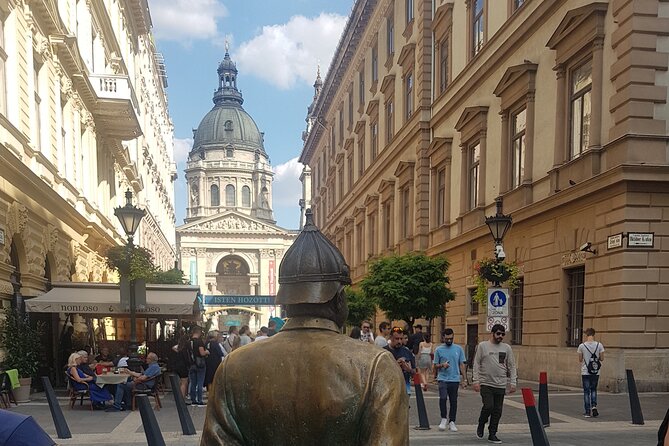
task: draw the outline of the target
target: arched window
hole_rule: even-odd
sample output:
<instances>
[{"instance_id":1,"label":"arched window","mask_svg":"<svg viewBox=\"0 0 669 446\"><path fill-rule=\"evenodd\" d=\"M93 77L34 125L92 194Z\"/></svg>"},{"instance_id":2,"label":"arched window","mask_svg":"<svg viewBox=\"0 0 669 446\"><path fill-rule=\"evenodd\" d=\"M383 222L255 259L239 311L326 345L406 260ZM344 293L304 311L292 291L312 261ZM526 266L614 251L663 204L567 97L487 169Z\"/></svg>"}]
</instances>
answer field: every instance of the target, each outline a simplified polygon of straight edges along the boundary
<instances>
[{"instance_id":1,"label":"arched window","mask_svg":"<svg viewBox=\"0 0 669 446\"><path fill-rule=\"evenodd\" d=\"M243 186L242 191L242 206L245 207L250 207L251 205L251 195L250 188L247 186Z\"/></svg>"},{"instance_id":2,"label":"arched window","mask_svg":"<svg viewBox=\"0 0 669 446\"><path fill-rule=\"evenodd\" d=\"M225 190L226 194L226 206L234 206L236 205L235 192L235 187L232 185L227 185Z\"/></svg>"},{"instance_id":3,"label":"arched window","mask_svg":"<svg viewBox=\"0 0 669 446\"><path fill-rule=\"evenodd\" d=\"M211 206L213 207L220 206L220 200L219 187L216 185L212 185L210 190L211 192Z\"/></svg>"},{"instance_id":4,"label":"arched window","mask_svg":"<svg viewBox=\"0 0 669 446\"><path fill-rule=\"evenodd\" d=\"M232 147L228 147L227 149L226 147L226 157L229 158L233 158L234 156L234 149Z\"/></svg>"}]
</instances>

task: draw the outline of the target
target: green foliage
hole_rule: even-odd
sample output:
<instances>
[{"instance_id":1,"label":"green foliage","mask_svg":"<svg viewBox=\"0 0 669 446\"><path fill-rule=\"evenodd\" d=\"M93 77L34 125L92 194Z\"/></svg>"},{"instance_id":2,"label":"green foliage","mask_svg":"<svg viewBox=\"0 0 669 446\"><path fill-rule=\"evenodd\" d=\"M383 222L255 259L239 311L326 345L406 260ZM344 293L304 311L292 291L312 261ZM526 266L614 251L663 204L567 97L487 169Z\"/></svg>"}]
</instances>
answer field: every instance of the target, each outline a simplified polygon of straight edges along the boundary
<instances>
[{"instance_id":1,"label":"green foliage","mask_svg":"<svg viewBox=\"0 0 669 446\"><path fill-rule=\"evenodd\" d=\"M445 304L455 298L455 294L448 288L449 280L447 273L449 262L443 257L430 257L422 253L409 253L401 256L395 255L381 258L371 263L368 274L361 282L361 289L366 296L376 303L379 308L385 312L391 320L404 320L412 326L416 318L424 318L429 319L443 315Z\"/></svg>"},{"instance_id":2,"label":"green foliage","mask_svg":"<svg viewBox=\"0 0 669 446\"><path fill-rule=\"evenodd\" d=\"M477 262L474 266L475 275L474 276L474 283L476 286L476 292L472 299L485 306L487 302L487 289L491 284L500 283L505 283L511 292L519 287L519 268L515 262L508 263L501 261L499 262L493 259L485 258Z\"/></svg>"},{"instance_id":3,"label":"green foliage","mask_svg":"<svg viewBox=\"0 0 669 446\"><path fill-rule=\"evenodd\" d=\"M368 298L365 294L350 287L346 287L345 292L347 300L349 312L347 322L350 326L360 326L364 320L371 319L376 311L376 306L373 300Z\"/></svg>"},{"instance_id":4,"label":"green foliage","mask_svg":"<svg viewBox=\"0 0 669 446\"><path fill-rule=\"evenodd\" d=\"M16 310L10 308L6 308L1 311L4 313L4 320L0 334L0 346L4 349L5 355L3 364L5 369L17 369L20 377L24 378L35 377L42 361L43 353L43 347L41 343L41 337L44 331L44 324L39 321L34 329L30 324L27 313L22 315Z\"/></svg>"},{"instance_id":5,"label":"green foliage","mask_svg":"<svg viewBox=\"0 0 669 446\"><path fill-rule=\"evenodd\" d=\"M187 284L188 282L184 277L183 272L176 268L166 271L159 270L153 263L153 256L151 252L145 248L134 246L131 249L126 246L116 246L108 249L106 254L107 258L106 262L108 267L122 275L127 276L130 280L143 279L146 283L163 284Z\"/></svg>"}]
</instances>

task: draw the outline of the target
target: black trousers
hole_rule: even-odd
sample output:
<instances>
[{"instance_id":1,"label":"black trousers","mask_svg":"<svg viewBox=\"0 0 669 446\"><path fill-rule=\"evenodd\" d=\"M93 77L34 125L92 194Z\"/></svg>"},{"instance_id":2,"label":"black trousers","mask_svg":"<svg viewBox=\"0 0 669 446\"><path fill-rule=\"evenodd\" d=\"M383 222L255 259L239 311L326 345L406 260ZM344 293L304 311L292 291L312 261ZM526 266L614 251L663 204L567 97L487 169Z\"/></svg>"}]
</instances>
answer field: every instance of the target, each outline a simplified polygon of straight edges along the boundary
<instances>
[{"instance_id":1,"label":"black trousers","mask_svg":"<svg viewBox=\"0 0 669 446\"><path fill-rule=\"evenodd\" d=\"M459 382L452 382L438 381L439 389L439 402L441 418L448 418L449 421L455 422L457 414L457 407L458 391L460 384ZM450 402L450 410L447 411L447 398Z\"/></svg>"},{"instance_id":2,"label":"black trousers","mask_svg":"<svg viewBox=\"0 0 669 446\"><path fill-rule=\"evenodd\" d=\"M506 389L491 387L492 386L480 385L480 392L483 404L478 422L480 426L486 424L490 417L489 432L491 435L496 434L498 429L498 425L501 418L505 393Z\"/></svg>"}]
</instances>

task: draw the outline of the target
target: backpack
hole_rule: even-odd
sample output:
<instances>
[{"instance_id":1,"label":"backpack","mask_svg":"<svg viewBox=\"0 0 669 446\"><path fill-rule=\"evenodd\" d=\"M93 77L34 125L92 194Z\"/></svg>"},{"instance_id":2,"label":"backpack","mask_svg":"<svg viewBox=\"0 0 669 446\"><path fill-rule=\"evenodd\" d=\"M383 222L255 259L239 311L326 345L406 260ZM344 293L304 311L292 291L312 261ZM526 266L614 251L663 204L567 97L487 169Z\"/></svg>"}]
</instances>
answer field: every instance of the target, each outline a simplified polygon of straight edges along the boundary
<instances>
[{"instance_id":1,"label":"backpack","mask_svg":"<svg viewBox=\"0 0 669 446\"><path fill-rule=\"evenodd\" d=\"M601 362L596 353L600 344L598 342L593 353L589 350L585 343L583 343L584 348L591 354L590 358L586 364L586 368L589 374L594 375L598 374L601 367Z\"/></svg>"}]
</instances>

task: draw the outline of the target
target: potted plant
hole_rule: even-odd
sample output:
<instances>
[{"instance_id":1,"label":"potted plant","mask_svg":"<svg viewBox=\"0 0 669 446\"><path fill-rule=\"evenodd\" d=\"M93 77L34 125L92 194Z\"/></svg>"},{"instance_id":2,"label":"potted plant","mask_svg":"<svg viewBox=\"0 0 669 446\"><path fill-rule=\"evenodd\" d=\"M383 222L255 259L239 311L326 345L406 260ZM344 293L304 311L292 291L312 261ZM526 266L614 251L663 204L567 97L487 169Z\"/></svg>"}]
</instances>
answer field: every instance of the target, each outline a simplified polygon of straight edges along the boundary
<instances>
[{"instance_id":1,"label":"potted plant","mask_svg":"<svg viewBox=\"0 0 669 446\"><path fill-rule=\"evenodd\" d=\"M24 402L29 400L32 377L36 376L41 363L43 348L41 342L41 338L43 331L43 324L39 322L34 329L30 324L27 314L20 314L17 310L7 307L3 310L4 316L0 330L0 346L4 351L4 357L3 366L5 370L17 369L21 386L14 391L17 402Z\"/></svg>"},{"instance_id":2,"label":"potted plant","mask_svg":"<svg viewBox=\"0 0 669 446\"><path fill-rule=\"evenodd\" d=\"M473 299L480 304L485 305L487 301L487 289L492 284L499 284L506 283L507 288L512 291L519 287L519 268L515 262L508 263L503 261L498 261L493 259L485 258L475 263L474 268L474 283L476 286L476 292Z\"/></svg>"}]
</instances>

